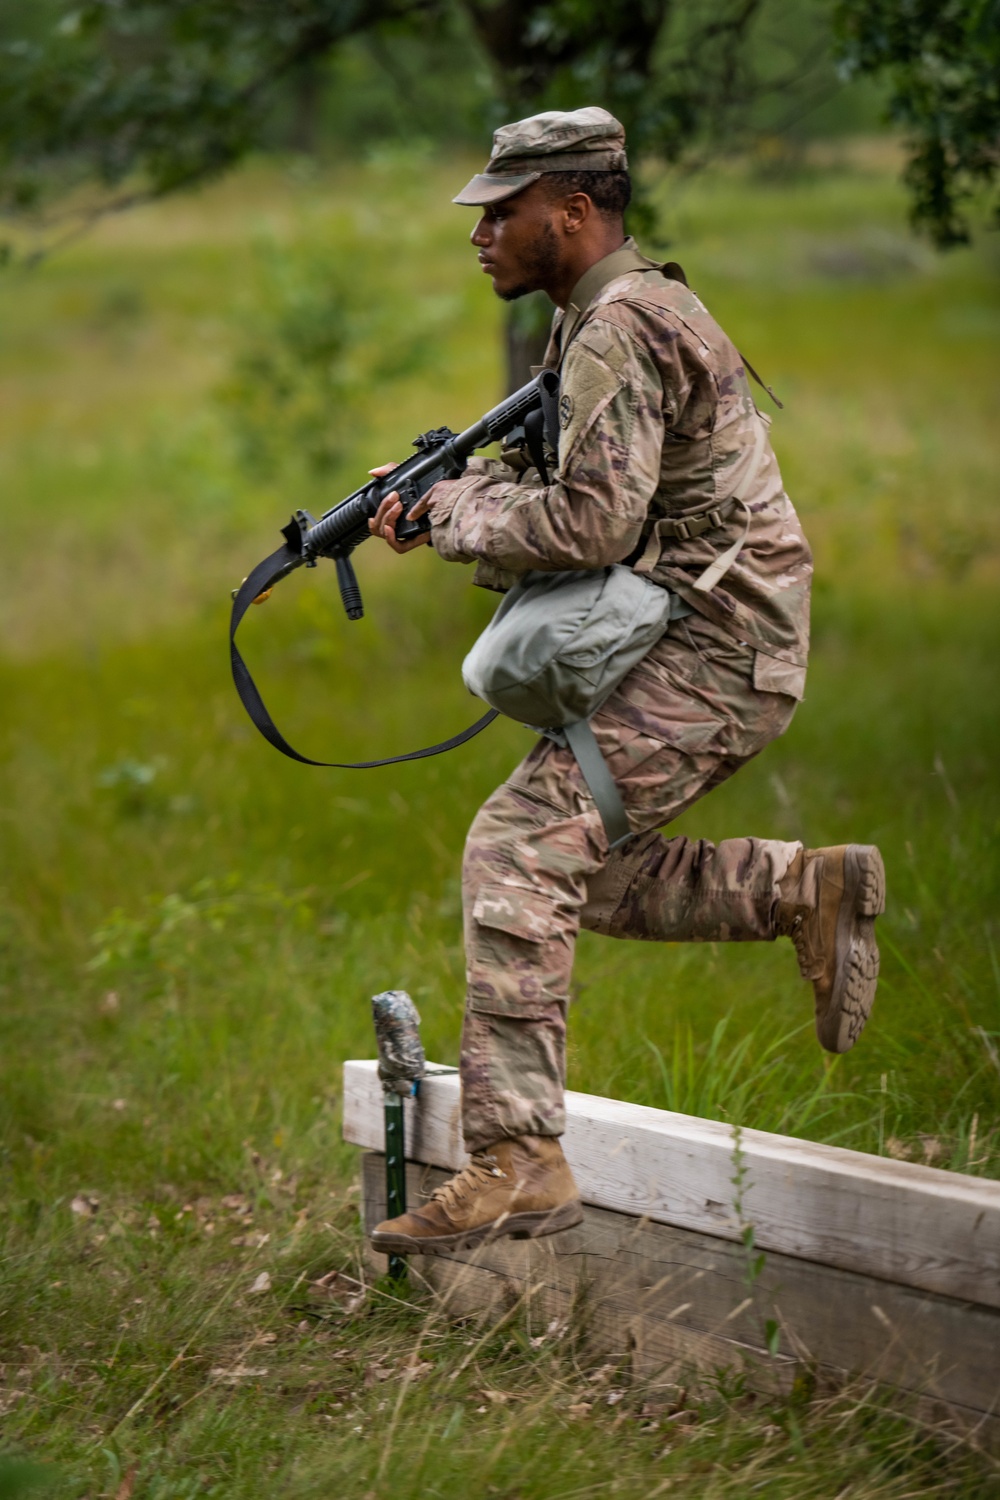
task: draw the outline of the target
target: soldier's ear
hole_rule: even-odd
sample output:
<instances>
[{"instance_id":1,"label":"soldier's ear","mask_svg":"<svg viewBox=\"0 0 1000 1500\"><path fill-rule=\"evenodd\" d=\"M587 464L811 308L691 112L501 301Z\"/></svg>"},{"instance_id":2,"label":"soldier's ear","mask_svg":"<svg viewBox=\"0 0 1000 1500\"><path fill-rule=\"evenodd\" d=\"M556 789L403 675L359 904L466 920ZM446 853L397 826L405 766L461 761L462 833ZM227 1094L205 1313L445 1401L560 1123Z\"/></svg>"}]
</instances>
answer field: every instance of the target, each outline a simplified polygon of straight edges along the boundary
<instances>
[{"instance_id":1,"label":"soldier's ear","mask_svg":"<svg viewBox=\"0 0 1000 1500\"><path fill-rule=\"evenodd\" d=\"M594 206L589 196L581 192L575 192L568 195L563 201L562 208L563 212L564 226L567 233L574 234L580 231L587 222L594 212Z\"/></svg>"}]
</instances>

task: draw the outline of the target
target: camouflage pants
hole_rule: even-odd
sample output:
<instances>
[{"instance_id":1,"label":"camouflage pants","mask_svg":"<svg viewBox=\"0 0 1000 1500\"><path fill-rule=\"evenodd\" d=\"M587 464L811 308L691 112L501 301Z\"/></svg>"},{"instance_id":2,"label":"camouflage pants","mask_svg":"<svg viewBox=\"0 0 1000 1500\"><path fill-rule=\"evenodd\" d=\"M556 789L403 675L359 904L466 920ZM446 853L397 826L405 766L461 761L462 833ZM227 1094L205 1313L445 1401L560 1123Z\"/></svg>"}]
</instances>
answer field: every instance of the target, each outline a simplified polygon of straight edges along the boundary
<instances>
[{"instance_id":1,"label":"camouflage pants","mask_svg":"<svg viewBox=\"0 0 1000 1500\"><path fill-rule=\"evenodd\" d=\"M662 836L657 830L730 775L787 728L796 704L792 697L753 688L755 653L695 616L672 624L668 633L629 675L592 721L637 836L610 854L600 817L570 751L543 739L477 815L468 837L462 871L468 991L461 1055L464 1136L470 1152L506 1136L562 1134L567 1004L576 937L580 926L614 937L668 941L772 940L780 881L801 845L753 838L730 839L718 844Z\"/></svg>"}]
</instances>

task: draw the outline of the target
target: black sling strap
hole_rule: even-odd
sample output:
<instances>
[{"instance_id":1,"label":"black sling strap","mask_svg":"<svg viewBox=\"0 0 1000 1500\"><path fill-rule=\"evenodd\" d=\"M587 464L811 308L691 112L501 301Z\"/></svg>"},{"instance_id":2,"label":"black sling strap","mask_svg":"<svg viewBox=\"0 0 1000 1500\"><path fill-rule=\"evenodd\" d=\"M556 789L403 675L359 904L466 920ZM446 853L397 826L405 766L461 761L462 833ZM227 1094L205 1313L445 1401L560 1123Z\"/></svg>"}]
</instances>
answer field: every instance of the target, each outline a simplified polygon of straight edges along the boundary
<instances>
[{"instance_id":1,"label":"black sling strap","mask_svg":"<svg viewBox=\"0 0 1000 1500\"><path fill-rule=\"evenodd\" d=\"M298 554L284 545L256 566L237 591L232 608L229 639L233 680L242 703L256 728L273 747L290 758L306 765L350 769L365 769L425 758L457 748L485 729L498 715L498 710L492 709L465 730L438 744L403 754L370 761L340 763L316 760L303 755L292 747L277 728L235 643L236 632L250 604L286 572L287 568L298 561Z\"/></svg>"},{"instance_id":2,"label":"black sling strap","mask_svg":"<svg viewBox=\"0 0 1000 1500\"><path fill-rule=\"evenodd\" d=\"M543 486L547 486L550 482L545 452L544 441L549 435L546 431L543 411L539 409L530 413L523 423L526 445L532 461L537 469Z\"/></svg>"}]
</instances>

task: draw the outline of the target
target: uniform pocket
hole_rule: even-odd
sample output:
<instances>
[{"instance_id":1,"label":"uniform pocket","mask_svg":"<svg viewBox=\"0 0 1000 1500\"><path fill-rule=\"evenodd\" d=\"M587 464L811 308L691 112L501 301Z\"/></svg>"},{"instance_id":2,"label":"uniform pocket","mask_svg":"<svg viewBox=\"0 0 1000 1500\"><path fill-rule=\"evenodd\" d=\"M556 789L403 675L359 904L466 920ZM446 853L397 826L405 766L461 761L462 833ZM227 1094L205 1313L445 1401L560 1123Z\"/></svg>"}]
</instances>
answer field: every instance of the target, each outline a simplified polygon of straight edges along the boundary
<instances>
[{"instance_id":1,"label":"uniform pocket","mask_svg":"<svg viewBox=\"0 0 1000 1500\"><path fill-rule=\"evenodd\" d=\"M806 669L768 655L760 651L754 653L753 676L753 687L760 692L779 693L799 701L803 700L806 675Z\"/></svg>"},{"instance_id":2,"label":"uniform pocket","mask_svg":"<svg viewBox=\"0 0 1000 1500\"><path fill-rule=\"evenodd\" d=\"M480 926L509 934L530 942L542 942L550 935L554 904L531 888L505 885L494 885L481 888L473 907L473 919Z\"/></svg>"},{"instance_id":3,"label":"uniform pocket","mask_svg":"<svg viewBox=\"0 0 1000 1500\"><path fill-rule=\"evenodd\" d=\"M469 985L468 1006L475 1012L529 1019L548 1017L553 1004L549 984L558 983L565 948L564 925L557 903L532 888L497 884L482 887L475 898L466 938Z\"/></svg>"}]
</instances>

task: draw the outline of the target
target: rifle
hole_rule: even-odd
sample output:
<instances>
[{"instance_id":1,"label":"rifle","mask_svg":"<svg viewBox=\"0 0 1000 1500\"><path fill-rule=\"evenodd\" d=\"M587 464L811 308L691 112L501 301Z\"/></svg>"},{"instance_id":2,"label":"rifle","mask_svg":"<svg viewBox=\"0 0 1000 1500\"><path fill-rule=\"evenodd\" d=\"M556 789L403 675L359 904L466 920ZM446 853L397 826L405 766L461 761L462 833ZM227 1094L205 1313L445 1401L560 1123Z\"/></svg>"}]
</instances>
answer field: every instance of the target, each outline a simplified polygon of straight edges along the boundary
<instances>
[{"instance_id":1,"label":"rifle","mask_svg":"<svg viewBox=\"0 0 1000 1500\"><path fill-rule=\"evenodd\" d=\"M410 512L437 481L461 476L473 451L520 432L546 483L543 438L556 448L559 374L546 369L458 435L445 426L426 432L414 440L415 453L387 475L374 478L316 519L304 510L297 510L281 532L285 544L256 566L233 595L229 638L233 678L240 699L257 729L277 749L294 760L313 765L366 768L426 757L458 746L487 726L497 716L494 709L460 734L432 747L370 762L340 763L316 761L295 751L277 729L234 642L237 629L251 603L266 598L274 586L301 566L316 567L321 557L334 561L342 601L349 620L361 619L365 609L351 558L354 550L371 536L368 526L386 495L397 490L403 510L394 527L398 541L410 540L430 530L428 517L412 518Z\"/></svg>"}]
</instances>

